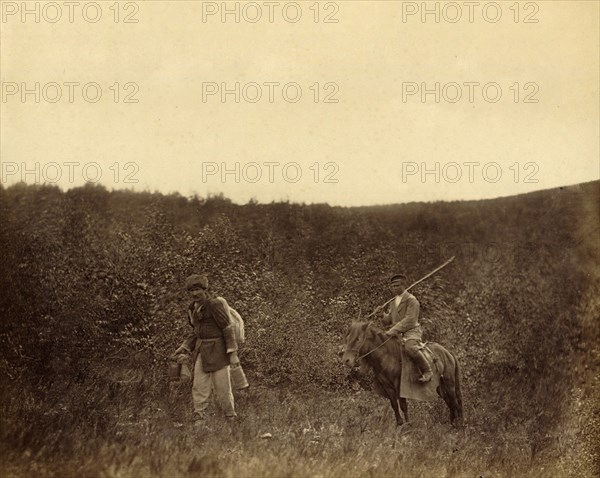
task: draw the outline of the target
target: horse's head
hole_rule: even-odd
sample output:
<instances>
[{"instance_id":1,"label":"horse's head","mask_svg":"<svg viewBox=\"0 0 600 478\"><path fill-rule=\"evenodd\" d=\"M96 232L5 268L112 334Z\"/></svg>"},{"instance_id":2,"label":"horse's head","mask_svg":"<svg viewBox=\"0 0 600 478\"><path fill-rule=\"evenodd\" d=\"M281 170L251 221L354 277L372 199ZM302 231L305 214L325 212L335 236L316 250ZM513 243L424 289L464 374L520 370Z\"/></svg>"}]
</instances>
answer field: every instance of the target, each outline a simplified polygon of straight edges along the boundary
<instances>
[{"instance_id":1,"label":"horse's head","mask_svg":"<svg viewBox=\"0 0 600 478\"><path fill-rule=\"evenodd\" d=\"M364 347L368 332L370 322L365 322L353 321L351 324L345 339L345 349L342 358L343 363L350 367L354 366L358 356L365 353Z\"/></svg>"}]
</instances>

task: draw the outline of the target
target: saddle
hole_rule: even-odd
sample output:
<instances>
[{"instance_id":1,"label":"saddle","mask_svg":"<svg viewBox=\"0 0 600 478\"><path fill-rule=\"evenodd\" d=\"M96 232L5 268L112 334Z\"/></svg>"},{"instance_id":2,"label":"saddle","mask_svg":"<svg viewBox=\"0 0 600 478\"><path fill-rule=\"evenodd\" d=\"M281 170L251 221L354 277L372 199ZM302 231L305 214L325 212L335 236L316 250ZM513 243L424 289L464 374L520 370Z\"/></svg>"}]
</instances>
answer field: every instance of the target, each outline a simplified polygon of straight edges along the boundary
<instances>
[{"instance_id":1,"label":"saddle","mask_svg":"<svg viewBox=\"0 0 600 478\"><path fill-rule=\"evenodd\" d=\"M438 359L433 353L427 344L429 342L425 342L419 341L418 344L418 348L422 351L432 370L435 370L436 364L438 360Z\"/></svg>"},{"instance_id":2,"label":"saddle","mask_svg":"<svg viewBox=\"0 0 600 478\"><path fill-rule=\"evenodd\" d=\"M417 348L422 351L424 356L432 370L436 370L433 368L436 367L436 363L439 359L436 357L428 346L428 342L424 342L419 340L417 343ZM402 343L402 347L403 357L405 353L404 348L404 340ZM407 357L409 361L413 362L412 361L411 357Z\"/></svg>"},{"instance_id":3,"label":"saddle","mask_svg":"<svg viewBox=\"0 0 600 478\"><path fill-rule=\"evenodd\" d=\"M402 370L400 396L406 398L424 401L435 401L438 397L436 390L440 383L440 375L437 363L438 360L426 343L419 342L418 347L421 351L431 367L433 374L433 378L428 383L419 383L419 379L421 372L418 367L411 358L409 358L402 347L403 360L402 361Z\"/></svg>"}]
</instances>

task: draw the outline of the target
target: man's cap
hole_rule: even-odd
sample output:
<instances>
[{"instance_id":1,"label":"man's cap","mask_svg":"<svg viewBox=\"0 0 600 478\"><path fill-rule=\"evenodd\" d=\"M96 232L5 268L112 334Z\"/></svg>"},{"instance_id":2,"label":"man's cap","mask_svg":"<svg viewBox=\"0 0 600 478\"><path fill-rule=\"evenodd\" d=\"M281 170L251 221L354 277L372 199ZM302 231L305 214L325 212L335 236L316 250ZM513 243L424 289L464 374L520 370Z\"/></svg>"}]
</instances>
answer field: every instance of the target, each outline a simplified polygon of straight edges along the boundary
<instances>
[{"instance_id":1,"label":"man's cap","mask_svg":"<svg viewBox=\"0 0 600 478\"><path fill-rule=\"evenodd\" d=\"M208 279L206 275L193 274L186 278L185 284L186 290L190 290L199 286L204 289L208 289Z\"/></svg>"},{"instance_id":2,"label":"man's cap","mask_svg":"<svg viewBox=\"0 0 600 478\"><path fill-rule=\"evenodd\" d=\"M392 283L399 282L404 283L407 281L407 277L403 274L394 274L390 279L390 283Z\"/></svg>"}]
</instances>

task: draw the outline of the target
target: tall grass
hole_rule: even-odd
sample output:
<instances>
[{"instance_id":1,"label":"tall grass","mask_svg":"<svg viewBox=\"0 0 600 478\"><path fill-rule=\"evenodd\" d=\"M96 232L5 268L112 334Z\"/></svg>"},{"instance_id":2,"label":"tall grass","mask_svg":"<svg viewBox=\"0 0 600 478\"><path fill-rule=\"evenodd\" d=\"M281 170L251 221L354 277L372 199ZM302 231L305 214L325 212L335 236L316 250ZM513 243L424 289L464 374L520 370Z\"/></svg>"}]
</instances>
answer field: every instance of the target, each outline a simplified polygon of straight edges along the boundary
<instances>
[{"instance_id":1,"label":"tall grass","mask_svg":"<svg viewBox=\"0 0 600 478\"><path fill-rule=\"evenodd\" d=\"M57 404L52 409L39 404L13 402L1 415L12 419L10 425L3 419L4 458L0 468L3 476L98 477L180 476L225 477L392 477L546 477L593 476L591 456L584 456L585 444L576 428L566 427L541 454L536 454L526 430L517 424L510 428L489 430L481 416L467 422L466 428L459 430L450 427L444 403L410 403L411 423L397 429L388 403L363 389L344 396L316 390L296 391L255 387L235 394L240 418L234 422L227 421L213 402L205 422L200 426L191 423L189 385L168 385L162 382L164 396L144 400L144 391L131 384L124 386L123 394L103 401L101 410L83 409L73 402Z\"/></svg>"}]
</instances>

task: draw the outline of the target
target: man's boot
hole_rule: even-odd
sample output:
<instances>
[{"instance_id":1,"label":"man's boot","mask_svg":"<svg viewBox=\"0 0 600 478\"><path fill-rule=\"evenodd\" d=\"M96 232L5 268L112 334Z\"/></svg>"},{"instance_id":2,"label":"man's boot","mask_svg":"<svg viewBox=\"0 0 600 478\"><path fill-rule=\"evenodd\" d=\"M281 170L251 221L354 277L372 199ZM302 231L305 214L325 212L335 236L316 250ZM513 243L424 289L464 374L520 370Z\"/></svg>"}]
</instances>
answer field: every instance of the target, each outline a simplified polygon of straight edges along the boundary
<instances>
[{"instance_id":1,"label":"man's boot","mask_svg":"<svg viewBox=\"0 0 600 478\"><path fill-rule=\"evenodd\" d=\"M420 383L424 383L428 382L432 379L433 375L430 365L423 352L420 349L414 357L415 362L420 370L422 375L418 380Z\"/></svg>"}]
</instances>

